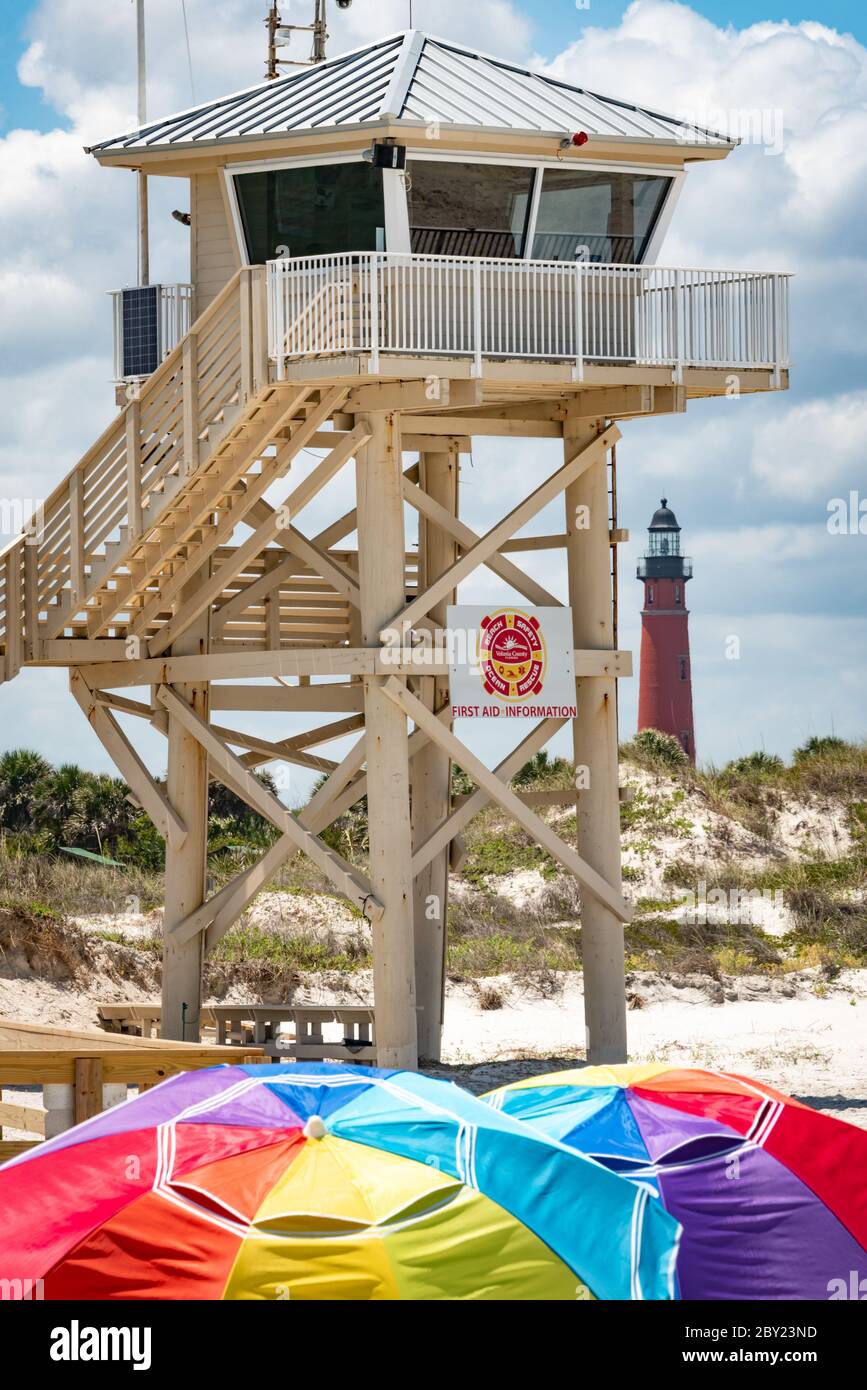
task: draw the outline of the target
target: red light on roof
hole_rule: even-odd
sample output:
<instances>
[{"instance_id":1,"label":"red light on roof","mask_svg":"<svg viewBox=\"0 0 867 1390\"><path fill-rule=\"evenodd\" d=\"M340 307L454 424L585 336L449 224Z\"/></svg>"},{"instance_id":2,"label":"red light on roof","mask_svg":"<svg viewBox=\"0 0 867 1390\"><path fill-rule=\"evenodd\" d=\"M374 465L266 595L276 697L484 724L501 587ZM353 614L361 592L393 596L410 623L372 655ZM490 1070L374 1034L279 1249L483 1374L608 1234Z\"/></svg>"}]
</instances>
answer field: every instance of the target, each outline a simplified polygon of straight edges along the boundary
<instances>
[{"instance_id":1,"label":"red light on roof","mask_svg":"<svg viewBox=\"0 0 867 1390\"><path fill-rule=\"evenodd\" d=\"M587 133L583 131L579 131L572 135L572 145L579 147L584 145L589 142L589 137Z\"/></svg>"}]
</instances>

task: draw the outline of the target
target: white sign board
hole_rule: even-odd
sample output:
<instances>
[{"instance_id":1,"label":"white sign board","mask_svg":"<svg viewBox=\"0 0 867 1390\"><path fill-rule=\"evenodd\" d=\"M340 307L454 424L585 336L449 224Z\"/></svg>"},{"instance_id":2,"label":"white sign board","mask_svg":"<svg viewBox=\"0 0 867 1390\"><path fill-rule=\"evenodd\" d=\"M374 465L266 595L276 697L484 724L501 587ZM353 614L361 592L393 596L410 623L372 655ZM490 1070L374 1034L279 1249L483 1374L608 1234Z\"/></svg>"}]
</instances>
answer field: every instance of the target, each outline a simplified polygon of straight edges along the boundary
<instances>
[{"instance_id":1,"label":"white sign board","mask_svg":"<svg viewBox=\"0 0 867 1390\"><path fill-rule=\"evenodd\" d=\"M447 608L447 627L450 644L450 687L453 718L577 718L571 608L502 606L489 606L459 605Z\"/></svg>"}]
</instances>

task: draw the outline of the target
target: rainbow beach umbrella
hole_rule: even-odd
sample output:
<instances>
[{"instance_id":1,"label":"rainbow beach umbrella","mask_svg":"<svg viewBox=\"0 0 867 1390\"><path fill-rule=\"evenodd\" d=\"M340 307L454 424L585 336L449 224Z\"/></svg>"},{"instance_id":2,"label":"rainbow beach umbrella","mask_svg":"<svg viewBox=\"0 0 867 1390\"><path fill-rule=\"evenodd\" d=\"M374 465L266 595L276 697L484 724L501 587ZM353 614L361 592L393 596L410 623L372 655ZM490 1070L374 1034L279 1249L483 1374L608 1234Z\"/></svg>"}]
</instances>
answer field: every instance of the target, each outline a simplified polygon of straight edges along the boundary
<instances>
[{"instance_id":1,"label":"rainbow beach umbrella","mask_svg":"<svg viewBox=\"0 0 867 1390\"><path fill-rule=\"evenodd\" d=\"M664 1299L673 1297L678 1225L649 1192L526 1128L449 1083L412 1073L340 1065L229 1065L180 1075L22 1155L0 1169L0 1278L42 1282L47 1299Z\"/></svg>"},{"instance_id":2,"label":"rainbow beach umbrella","mask_svg":"<svg viewBox=\"0 0 867 1390\"><path fill-rule=\"evenodd\" d=\"M679 1296L688 1299L821 1299L853 1297L852 1288L867 1290L867 1134L745 1077L697 1069L626 1065L585 1068L530 1078L487 1094L486 1102L549 1138L556 1139L655 1192L684 1229L677 1266Z\"/></svg>"}]
</instances>

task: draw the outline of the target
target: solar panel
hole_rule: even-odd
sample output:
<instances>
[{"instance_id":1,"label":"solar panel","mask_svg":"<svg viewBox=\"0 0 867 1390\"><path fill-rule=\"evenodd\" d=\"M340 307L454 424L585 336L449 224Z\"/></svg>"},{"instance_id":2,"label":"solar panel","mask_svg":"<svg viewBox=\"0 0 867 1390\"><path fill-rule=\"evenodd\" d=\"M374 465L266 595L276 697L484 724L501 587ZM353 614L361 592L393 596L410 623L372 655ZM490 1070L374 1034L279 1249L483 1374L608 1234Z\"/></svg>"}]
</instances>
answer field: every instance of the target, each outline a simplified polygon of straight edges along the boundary
<instances>
[{"instance_id":1,"label":"solar panel","mask_svg":"<svg viewBox=\"0 0 867 1390\"><path fill-rule=\"evenodd\" d=\"M144 286L122 290L122 348L123 374L124 378L147 376L156 370L162 359L160 309L161 285Z\"/></svg>"}]
</instances>

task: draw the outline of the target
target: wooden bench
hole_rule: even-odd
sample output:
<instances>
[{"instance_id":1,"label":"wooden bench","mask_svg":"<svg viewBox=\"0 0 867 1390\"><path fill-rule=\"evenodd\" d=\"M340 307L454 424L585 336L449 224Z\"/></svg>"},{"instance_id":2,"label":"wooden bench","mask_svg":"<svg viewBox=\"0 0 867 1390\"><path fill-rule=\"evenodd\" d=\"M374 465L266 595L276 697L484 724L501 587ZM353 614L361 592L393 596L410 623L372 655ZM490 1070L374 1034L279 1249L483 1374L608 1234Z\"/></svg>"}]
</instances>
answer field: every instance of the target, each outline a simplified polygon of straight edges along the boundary
<instances>
[{"instance_id":1,"label":"wooden bench","mask_svg":"<svg viewBox=\"0 0 867 1390\"><path fill-rule=\"evenodd\" d=\"M338 1060L370 1064L376 1062L375 1022L374 1009L368 1006L219 1005L204 1007L201 1014L201 1032L211 1034L217 1046L240 1047L256 1046L272 1058L283 1060ZM122 1004L99 1005L98 1015L102 1029L125 1036L158 1037L161 1020L160 1005ZM293 1031L288 1038L280 1030L288 1027ZM327 1026L330 1033L338 1031L339 1036L325 1036Z\"/></svg>"}]
</instances>

